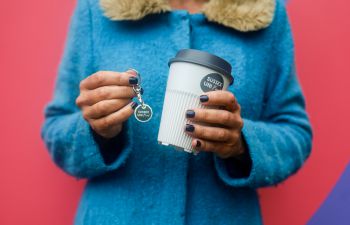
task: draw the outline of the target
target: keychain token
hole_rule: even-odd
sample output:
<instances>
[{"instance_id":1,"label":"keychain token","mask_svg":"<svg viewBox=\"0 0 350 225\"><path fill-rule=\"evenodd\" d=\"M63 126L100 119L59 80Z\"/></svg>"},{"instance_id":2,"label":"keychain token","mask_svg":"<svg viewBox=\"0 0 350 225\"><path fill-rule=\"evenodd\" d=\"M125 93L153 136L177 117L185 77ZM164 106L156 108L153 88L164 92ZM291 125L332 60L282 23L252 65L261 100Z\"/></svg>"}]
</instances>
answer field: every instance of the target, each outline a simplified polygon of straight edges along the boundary
<instances>
[{"instance_id":1,"label":"keychain token","mask_svg":"<svg viewBox=\"0 0 350 225\"><path fill-rule=\"evenodd\" d=\"M141 105L138 105L135 110L134 113L135 118L140 122L148 122L152 117L152 113L153 115L152 109L149 105L145 104Z\"/></svg>"}]
</instances>

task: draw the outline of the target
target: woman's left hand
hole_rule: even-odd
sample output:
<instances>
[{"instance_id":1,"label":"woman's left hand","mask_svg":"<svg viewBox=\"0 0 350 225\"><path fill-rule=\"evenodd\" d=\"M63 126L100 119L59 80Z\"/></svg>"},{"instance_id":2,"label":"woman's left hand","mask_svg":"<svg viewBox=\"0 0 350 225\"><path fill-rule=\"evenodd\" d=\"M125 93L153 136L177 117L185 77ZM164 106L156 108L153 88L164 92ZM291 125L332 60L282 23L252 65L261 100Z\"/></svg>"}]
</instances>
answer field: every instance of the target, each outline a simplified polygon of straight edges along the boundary
<instances>
[{"instance_id":1,"label":"woman's left hand","mask_svg":"<svg viewBox=\"0 0 350 225\"><path fill-rule=\"evenodd\" d=\"M200 96L200 102L206 106L219 106L219 109L190 109L186 111L186 118L191 122L185 126L185 132L193 138L192 145L196 150L213 152L222 158L227 158L240 155L245 151L241 136L241 132L243 125L243 121L240 114L240 106L232 93L227 91L212 91ZM211 126L202 125L204 124L207 124Z\"/></svg>"}]
</instances>

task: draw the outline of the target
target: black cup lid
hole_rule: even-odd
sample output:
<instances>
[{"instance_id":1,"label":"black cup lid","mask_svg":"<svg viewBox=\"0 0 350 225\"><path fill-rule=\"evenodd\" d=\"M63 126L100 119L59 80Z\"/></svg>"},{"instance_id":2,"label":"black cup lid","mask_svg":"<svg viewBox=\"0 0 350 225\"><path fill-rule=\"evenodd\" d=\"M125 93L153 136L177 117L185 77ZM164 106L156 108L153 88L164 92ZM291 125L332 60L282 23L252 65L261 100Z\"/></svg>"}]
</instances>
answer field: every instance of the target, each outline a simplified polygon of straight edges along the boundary
<instances>
[{"instance_id":1,"label":"black cup lid","mask_svg":"<svg viewBox=\"0 0 350 225\"><path fill-rule=\"evenodd\" d=\"M193 63L207 67L216 71L228 77L231 85L233 82L233 76L231 75L232 69L231 65L225 60L215 55L203 51L192 49L182 49L176 54L175 58L170 59L169 64L168 62L169 67L173 62L186 62Z\"/></svg>"}]
</instances>

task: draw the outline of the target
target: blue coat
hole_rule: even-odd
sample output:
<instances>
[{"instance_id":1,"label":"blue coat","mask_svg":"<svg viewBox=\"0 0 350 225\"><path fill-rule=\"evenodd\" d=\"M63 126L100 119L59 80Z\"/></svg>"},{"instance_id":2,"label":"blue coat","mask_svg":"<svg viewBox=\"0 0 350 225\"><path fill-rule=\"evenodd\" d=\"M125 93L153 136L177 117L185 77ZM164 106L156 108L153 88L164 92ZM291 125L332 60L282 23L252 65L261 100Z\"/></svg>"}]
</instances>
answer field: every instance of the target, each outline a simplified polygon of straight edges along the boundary
<instances>
[{"instance_id":1,"label":"blue coat","mask_svg":"<svg viewBox=\"0 0 350 225\"><path fill-rule=\"evenodd\" d=\"M185 9L151 15L137 21L111 21L104 16L96 0L79 0L71 22L66 48L60 65L53 99L46 108L45 114L46 118L42 131L42 136L53 160L62 170L75 177L88 179L78 210L75 221L76 225L172 224L176 225L251 224L262 224L259 202L256 189L265 186L275 185L284 180L299 169L310 154L312 133L305 109L304 99L295 72L293 43L289 23L283 3L277 1L273 21L267 28L250 32L243 32L208 21L202 13L190 15ZM235 83L230 88L240 103L244 120L243 134L252 160L252 168L248 177L237 177L228 171L228 161L219 158L211 153L201 153L195 156L157 144L157 137L168 73L168 60L176 55L177 51L185 48L193 48L207 51L224 58L232 64ZM117 158L111 163L105 163L89 125L83 118L81 112L74 102L79 93L79 82L94 72L101 70L126 71L129 67L136 68L142 75L142 80L145 91L144 98L153 108L154 116L149 123L138 123L133 117L128 120L119 136L120 151Z\"/></svg>"}]
</instances>

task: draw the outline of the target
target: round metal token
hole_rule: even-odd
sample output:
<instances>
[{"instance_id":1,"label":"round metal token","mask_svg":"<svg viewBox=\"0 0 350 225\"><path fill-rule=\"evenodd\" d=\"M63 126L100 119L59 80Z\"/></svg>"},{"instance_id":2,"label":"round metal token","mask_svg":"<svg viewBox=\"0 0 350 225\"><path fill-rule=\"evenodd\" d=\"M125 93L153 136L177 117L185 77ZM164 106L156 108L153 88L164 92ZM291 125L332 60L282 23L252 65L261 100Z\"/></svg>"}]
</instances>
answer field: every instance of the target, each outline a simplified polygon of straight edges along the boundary
<instances>
[{"instance_id":1,"label":"round metal token","mask_svg":"<svg viewBox=\"0 0 350 225\"><path fill-rule=\"evenodd\" d=\"M134 115L137 120L141 122L148 122L152 117L152 113L153 115L152 109L149 105L145 104L143 106L141 105L137 106L134 112Z\"/></svg>"}]
</instances>

